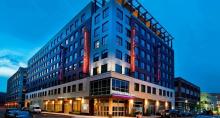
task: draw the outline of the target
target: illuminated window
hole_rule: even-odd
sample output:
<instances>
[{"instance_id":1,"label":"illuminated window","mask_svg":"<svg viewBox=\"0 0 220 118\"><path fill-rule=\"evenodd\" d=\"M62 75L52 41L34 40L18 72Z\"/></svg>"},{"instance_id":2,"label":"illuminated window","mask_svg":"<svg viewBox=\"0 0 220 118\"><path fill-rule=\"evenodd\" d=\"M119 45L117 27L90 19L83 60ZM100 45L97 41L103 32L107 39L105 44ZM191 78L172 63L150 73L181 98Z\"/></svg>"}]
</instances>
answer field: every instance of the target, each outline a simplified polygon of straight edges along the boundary
<instances>
[{"instance_id":1,"label":"illuminated window","mask_svg":"<svg viewBox=\"0 0 220 118\"><path fill-rule=\"evenodd\" d=\"M98 41L97 39L94 43L94 48L96 49L100 47L99 39Z\"/></svg>"}]
</instances>

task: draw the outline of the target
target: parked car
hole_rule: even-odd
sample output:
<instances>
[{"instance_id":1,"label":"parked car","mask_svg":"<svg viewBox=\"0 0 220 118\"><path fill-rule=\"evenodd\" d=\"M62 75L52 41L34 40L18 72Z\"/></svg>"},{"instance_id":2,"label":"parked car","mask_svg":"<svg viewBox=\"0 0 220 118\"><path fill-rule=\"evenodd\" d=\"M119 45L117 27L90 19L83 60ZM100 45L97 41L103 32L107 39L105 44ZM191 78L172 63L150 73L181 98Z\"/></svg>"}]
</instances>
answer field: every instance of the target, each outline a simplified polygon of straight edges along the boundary
<instances>
[{"instance_id":1,"label":"parked car","mask_svg":"<svg viewBox=\"0 0 220 118\"><path fill-rule=\"evenodd\" d=\"M20 111L16 108L8 108L7 110L6 108L5 117L6 118L14 118L17 112L18 112Z\"/></svg>"},{"instance_id":2,"label":"parked car","mask_svg":"<svg viewBox=\"0 0 220 118\"><path fill-rule=\"evenodd\" d=\"M33 113L41 113L41 109L39 105L35 104L36 105L30 105L29 111Z\"/></svg>"},{"instance_id":3,"label":"parked car","mask_svg":"<svg viewBox=\"0 0 220 118\"><path fill-rule=\"evenodd\" d=\"M161 112L161 117L164 118L171 118L180 117L181 115L179 111L174 109L170 110L166 110L163 112Z\"/></svg>"},{"instance_id":4,"label":"parked car","mask_svg":"<svg viewBox=\"0 0 220 118\"><path fill-rule=\"evenodd\" d=\"M15 118L33 118L32 114L28 111L20 111L15 114Z\"/></svg>"},{"instance_id":5,"label":"parked car","mask_svg":"<svg viewBox=\"0 0 220 118\"><path fill-rule=\"evenodd\" d=\"M20 110L24 111L28 111L30 110L26 107L24 107Z\"/></svg>"}]
</instances>

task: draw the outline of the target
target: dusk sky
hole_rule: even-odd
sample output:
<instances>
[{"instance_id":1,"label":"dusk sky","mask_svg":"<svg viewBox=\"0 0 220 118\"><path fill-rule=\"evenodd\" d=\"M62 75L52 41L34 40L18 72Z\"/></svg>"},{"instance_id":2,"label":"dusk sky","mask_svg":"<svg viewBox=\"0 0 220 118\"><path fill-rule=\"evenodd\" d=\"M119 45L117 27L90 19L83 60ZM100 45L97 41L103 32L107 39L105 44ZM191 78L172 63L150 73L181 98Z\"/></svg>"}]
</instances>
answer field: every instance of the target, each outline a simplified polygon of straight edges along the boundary
<instances>
[{"instance_id":1,"label":"dusk sky","mask_svg":"<svg viewBox=\"0 0 220 118\"><path fill-rule=\"evenodd\" d=\"M220 88L219 84L220 80L220 45L219 47L220 39L219 37L220 33L220 0L210 0L212 1L204 0L140 0L143 5L175 38L174 42L175 60L175 76L180 76L193 83L201 87L201 90L207 92L220 92ZM19 66L26 66L28 59L47 42L74 16L85 6L92 0L1 0L0 3L0 91L6 91L7 79L16 72Z\"/></svg>"}]
</instances>

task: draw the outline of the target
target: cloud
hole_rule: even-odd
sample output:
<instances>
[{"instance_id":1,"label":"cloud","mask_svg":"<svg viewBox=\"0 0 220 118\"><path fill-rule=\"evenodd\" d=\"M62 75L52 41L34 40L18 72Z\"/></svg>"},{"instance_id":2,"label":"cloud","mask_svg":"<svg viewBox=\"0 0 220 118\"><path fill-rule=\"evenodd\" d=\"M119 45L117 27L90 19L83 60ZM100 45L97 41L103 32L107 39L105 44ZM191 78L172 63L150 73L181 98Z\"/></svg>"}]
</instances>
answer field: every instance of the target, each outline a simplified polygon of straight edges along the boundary
<instances>
[{"instance_id":1,"label":"cloud","mask_svg":"<svg viewBox=\"0 0 220 118\"><path fill-rule=\"evenodd\" d=\"M10 77L11 76L17 71L19 67L27 67L27 65L24 60L24 58L21 54L21 53L15 51L7 50L0 50L0 76L6 77Z\"/></svg>"},{"instance_id":2,"label":"cloud","mask_svg":"<svg viewBox=\"0 0 220 118\"><path fill-rule=\"evenodd\" d=\"M16 72L16 69L8 67L0 67L0 76L6 77L10 77L12 75Z\"/></svg>"}]
</instances>

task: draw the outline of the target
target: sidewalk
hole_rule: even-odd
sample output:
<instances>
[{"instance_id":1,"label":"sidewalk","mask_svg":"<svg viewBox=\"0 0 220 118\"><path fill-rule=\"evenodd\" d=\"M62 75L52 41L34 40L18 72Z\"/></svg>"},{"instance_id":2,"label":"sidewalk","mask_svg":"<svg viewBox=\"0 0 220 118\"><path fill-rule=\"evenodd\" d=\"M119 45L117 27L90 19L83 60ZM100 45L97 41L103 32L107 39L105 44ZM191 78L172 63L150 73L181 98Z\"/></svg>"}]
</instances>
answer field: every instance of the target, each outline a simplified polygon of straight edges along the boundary
<instances>
[{"instance_id":1,"label":"sidewalk","mask_svg":"<svg viewBox=\"0 0 220 118\"><path fill-rule=\"evenodd\" d=\"M110 117L97 116L93 116L79 115L72 114L62 113L46 112L42 112L43 114L47 114L60 115L71 116L71 118L108 118ZM144 116L141 118L160 118L157 116ZM135 117L119 117L122 118L137 118ZM119 118L117 117L111 117L114 118Z\"/></svg>"}]
</instances>

